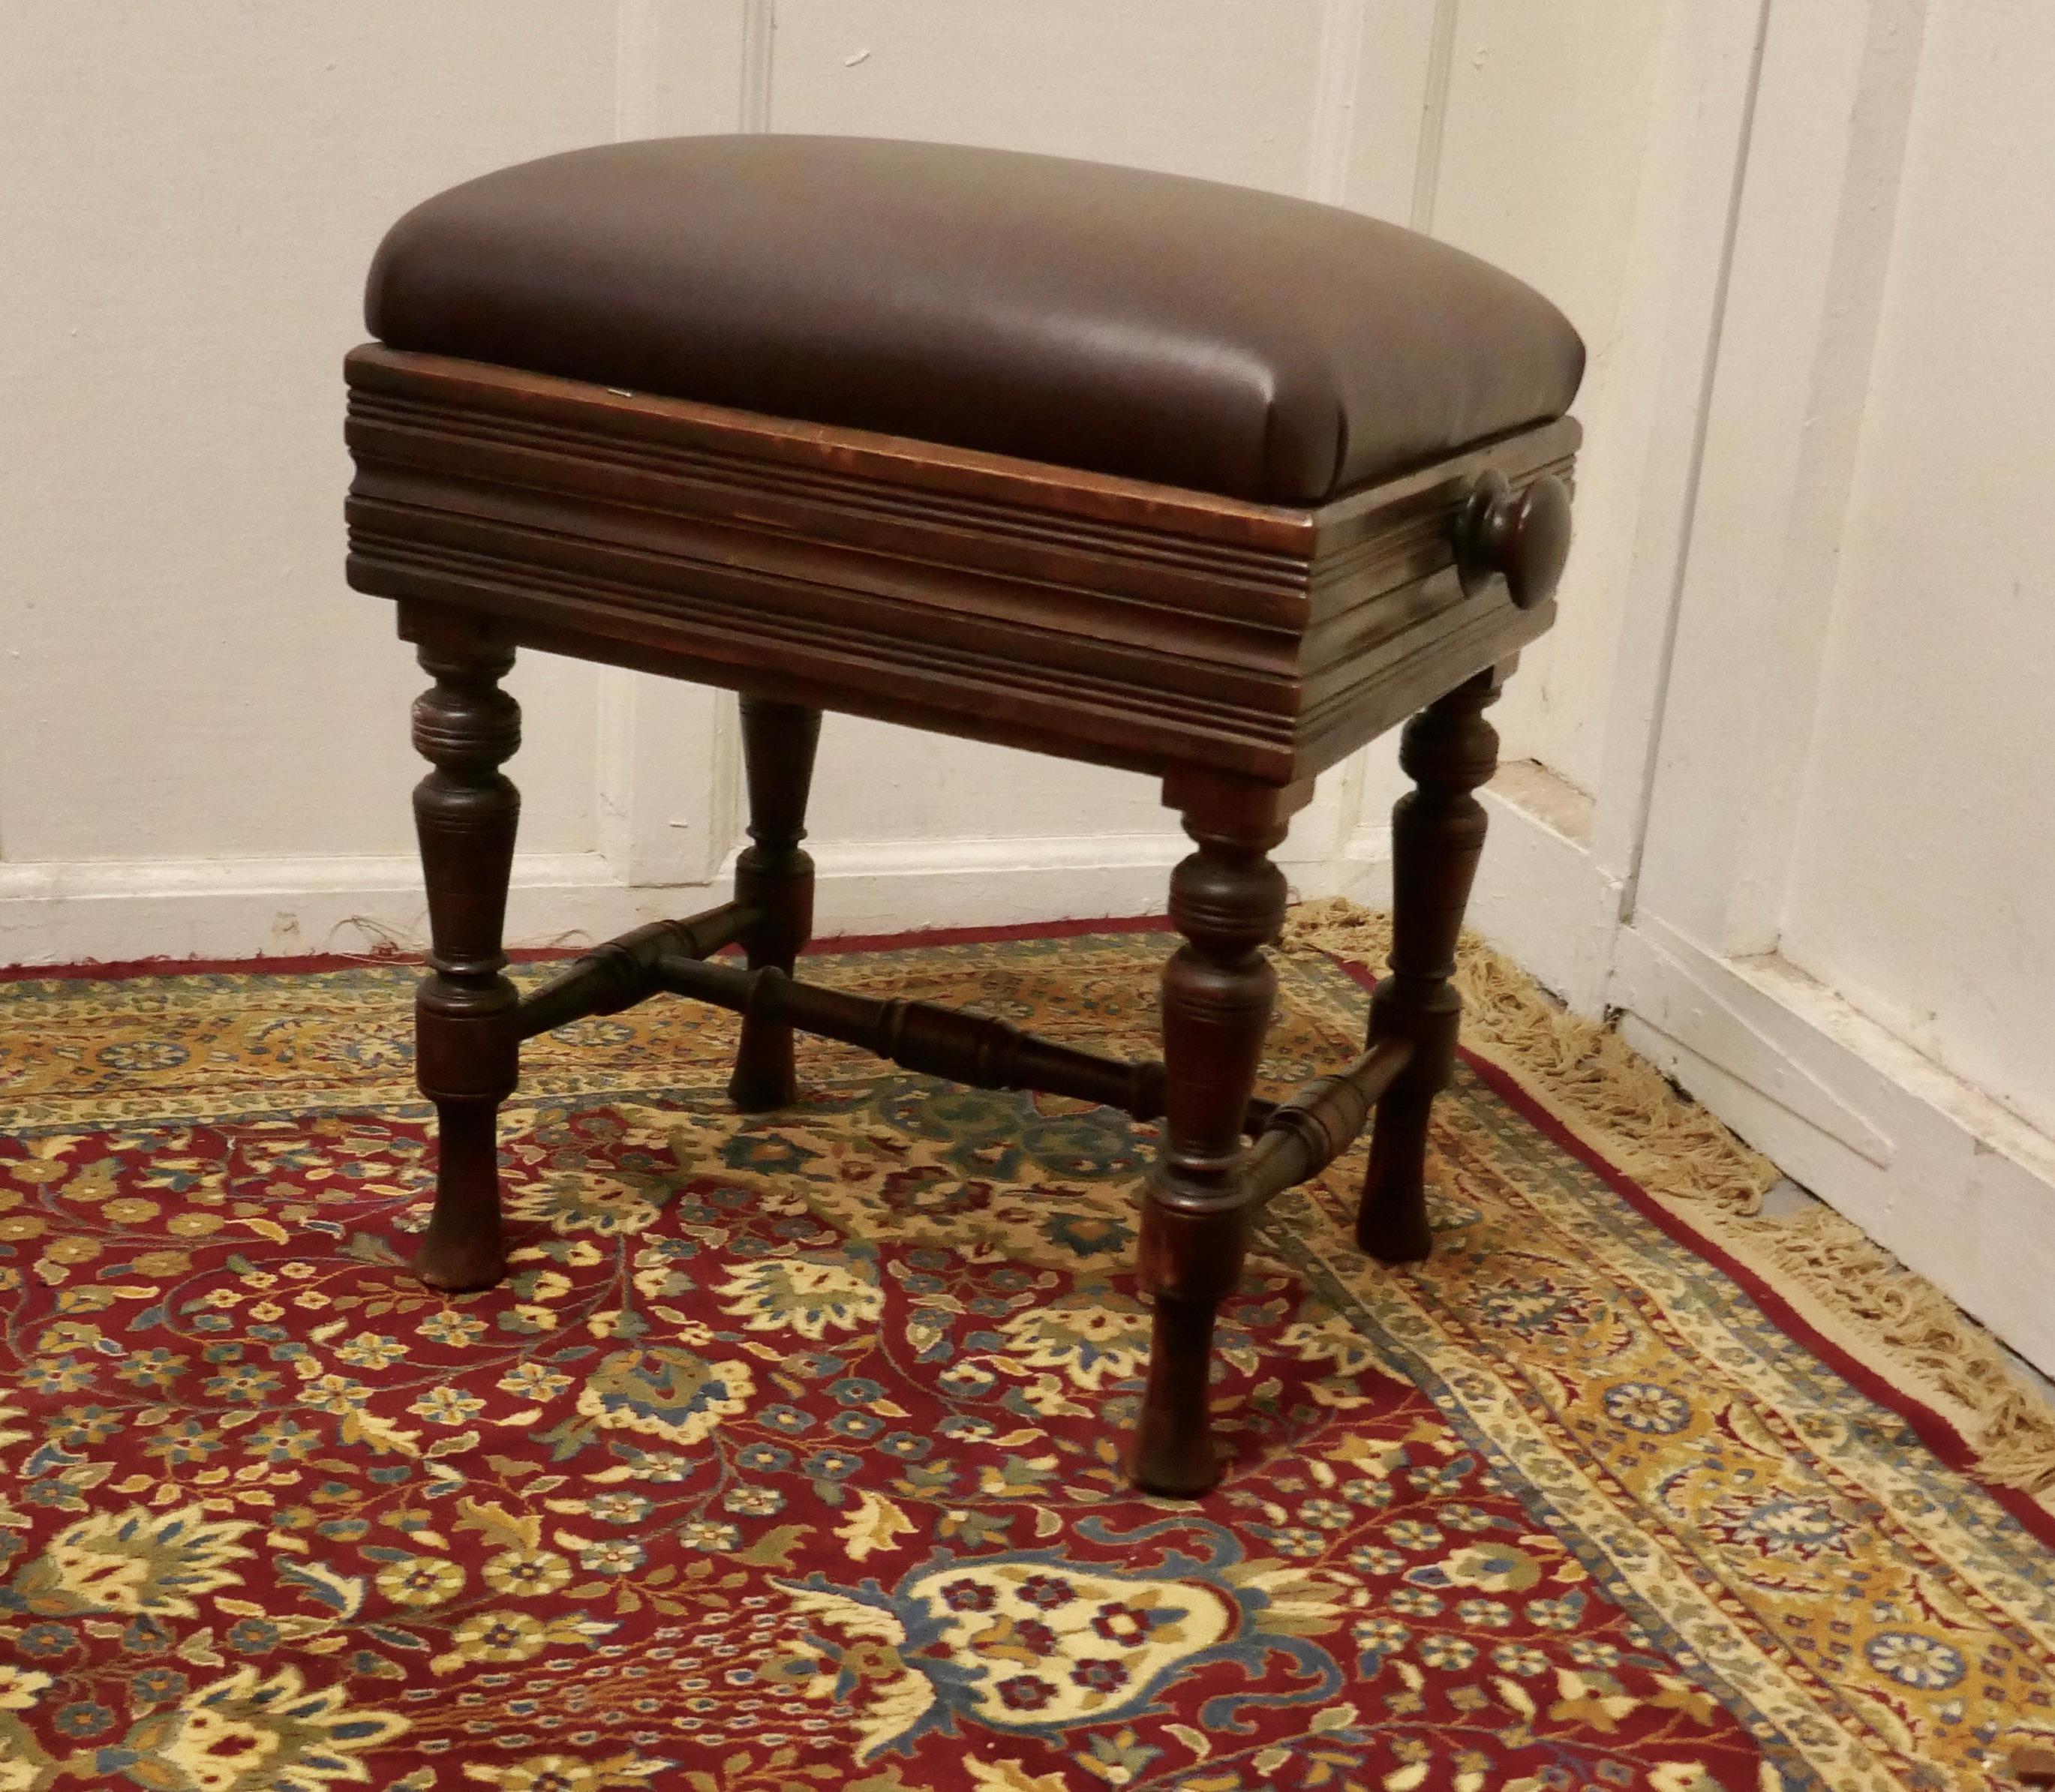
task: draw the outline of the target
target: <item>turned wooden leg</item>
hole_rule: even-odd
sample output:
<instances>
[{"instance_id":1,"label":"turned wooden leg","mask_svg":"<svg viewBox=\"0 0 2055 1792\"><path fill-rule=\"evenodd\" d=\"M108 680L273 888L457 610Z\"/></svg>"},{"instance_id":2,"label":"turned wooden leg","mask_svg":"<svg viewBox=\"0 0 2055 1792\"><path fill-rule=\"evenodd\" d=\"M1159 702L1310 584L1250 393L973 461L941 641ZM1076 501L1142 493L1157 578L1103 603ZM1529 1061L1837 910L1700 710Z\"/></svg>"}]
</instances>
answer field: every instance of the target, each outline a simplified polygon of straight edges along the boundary
<instances>
[{"instance_id":1,"label":"turned wooden leg","mask_svg":"<svg viewBox=\"0 0 2055 1792\"><path fill-rule=\"evenodd\" d=\"M789 976L811 934L814 881L812 859L800 846L821 720L819 711L745 695L740 699L752 844L739 855L736 876L736 899L759 912L744 942L751 971L773 966ZM739 1109L750 1114L771 1111L791 1103L796 1089L791 1030L788 1022L759 1013L745 1013L728 1093Z\"/></svg>"},{"instance_id":2,"label":"turned wooden leg","mask_svg":"<svg viewBox=\"0 0 2055 1792\"><path fill-rule=\"evenodd\" d=\"M1304 786L1284 793L1256 786L1170 793L1197 848L1172 874L1169 912L1185 943L1166 966L1161 986L1166 1105L1158 1160L1145 1193L1140 1251L1142 1285L1154 1300L1149 1378L1129 1467L1134 1483L1146 1492L1197 1496L1217 1483L1223 1467L1211 1434L1207 1393L1217 1308L1241 1275L1250 1201L1243 1175L1242 1118L1254 1085L1275 994L1276 976L1261 949L1276 939L1284 913L1286 880L1266 855L1284 837L1288 815L1303 800Z\"/></svg>"},{"instance_id":3,"label":"turned wooden leg","mask_svg":"<svg viewBox=\"0 0 2055 1792\"><path fill-rule=\"evenodd\" d=\"M452 1292L483 1289L499 1281L506 1268L497 1181L496 1109L516 1085L518 1044L511 1023L518 993L503 974L503 923L519 808L519 792L498 768L519 746L519 707L497 684L514 663L512 650L477 643L423 644L420 661L436 682L413 706L413 743L435 768L416 786L414 806L429 906L432 947L416 1002L418 1085L437 1109L436 1197L430 1223L412 1266L424 1283Z\"/></svg>"},{"instance_id":4,"label":"turned wooden leg","mask_svg":"<svg viewBox=\"0 0 2055 1792\"><path fill-rule=\"evenodd\" d=\"M1423 1177L1433 1099L1453 1077L1461 1002L1451 982L1457 943L1486 831L1486 811L1472 793L1491 777L1497 764L1497 735L1481 713L1498 695L1510 663L1477 675L1414 715L1402 731L1400 762L1417 787L1398 799L1393 813L1394 928L1389 975L1379 983L1371 1000L1370 1041L1398 1037L1411 1040L1415 1049L1407 1065L1378 1105L1356 1237L1364 1250L1386 1263L1422 1261L1431 1251Z\"/></svg>"}]
</instances>

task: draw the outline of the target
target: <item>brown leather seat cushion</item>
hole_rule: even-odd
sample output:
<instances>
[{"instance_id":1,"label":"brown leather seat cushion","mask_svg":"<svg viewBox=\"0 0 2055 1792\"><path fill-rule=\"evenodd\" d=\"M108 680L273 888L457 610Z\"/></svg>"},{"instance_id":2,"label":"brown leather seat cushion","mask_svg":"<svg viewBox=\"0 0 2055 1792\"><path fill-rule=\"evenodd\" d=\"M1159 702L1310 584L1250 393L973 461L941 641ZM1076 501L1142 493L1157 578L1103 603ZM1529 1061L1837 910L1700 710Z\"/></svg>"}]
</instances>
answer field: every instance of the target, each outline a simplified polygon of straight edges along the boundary
<instances>
[{"instance_id":1,"label":"brown leather seat cushion","mask_svg":"<svg viewBox=\"0 0 2055 1792\"><path fill-rule=\"evenodd\" d=\"M416 207L389 231L370 270L367 321L385 344L795 419L882 431L1266 502L1308 505L1568 408L1583 371L1582 342L1554 306L1512 276L1429 238L1343 210L1212 182L1015 152L874 140L716 136L609 145L549 157L470 181Z\"/></svg>"}]
</instances>

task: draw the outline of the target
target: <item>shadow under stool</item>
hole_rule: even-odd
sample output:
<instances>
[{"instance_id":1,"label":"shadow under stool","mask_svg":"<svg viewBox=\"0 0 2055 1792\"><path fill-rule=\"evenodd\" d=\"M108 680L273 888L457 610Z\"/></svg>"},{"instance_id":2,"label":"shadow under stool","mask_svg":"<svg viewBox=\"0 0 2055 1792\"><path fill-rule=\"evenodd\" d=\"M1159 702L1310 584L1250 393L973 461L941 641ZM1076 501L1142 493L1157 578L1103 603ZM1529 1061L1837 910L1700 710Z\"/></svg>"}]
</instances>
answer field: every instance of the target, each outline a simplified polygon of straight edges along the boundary
<instances>
[{"instance_id":1,"label":"shadow under stool","mask_svg":"<svg viewBox=\"0 0 2055 1792\"><path fill-rule=\"evenodd\" d=\"M1522 646L1548 628L1568 542L1581 343L1557 310L1513 278L1424 236L1335 208L1208 182L1010 152L863 140L720 136L583 149L491 174L427 201L393 226L369 274L369 345L348 357L350 583L390 600L433 685L414 706L414 742L434 767L414 794L433 942L417 1007L419 1084L438 1113L436 1201L415 1270L440 1289L483 1289L503 1274L495 1128L527 1037L669 991L742 1014L732 1097L751 1113L793 1100L795 1029L866 1046L918 1073L1105 1102L1162 1127L1139 1247L1154 1345L1129 1472L1145 1491L1196 1495L1221 1474L1206 1406L1216 1308L1238 1282L1252 1221L1266 1200L1330 1163L1376 1114L1357 1235L1367 1252L1396 1263L1429 1252L1422 1178L1431 1105L1455 1061L1453 953L1485 829L1475 790L1494 770L1497 735L1483 715ZM1170 877L1169 912L1184 942L1162 972L1161 1063L1118 1061L931 1005L853 996L794 977L811 924L811 863L799 844L822 710L1150 774L1196 845ZM525 998L506 977L501 936L519 799L501 768L519 745L519 709L499 684L522 647L736 689L751 816L732 901L609 942ZM1271 857L1321 770L1406 717L1401 760L1415 786L1394 810L1394 944L1360 1057L1276 1104L1255 1098L1287 888Z\"/></svg>"}]
</instances>

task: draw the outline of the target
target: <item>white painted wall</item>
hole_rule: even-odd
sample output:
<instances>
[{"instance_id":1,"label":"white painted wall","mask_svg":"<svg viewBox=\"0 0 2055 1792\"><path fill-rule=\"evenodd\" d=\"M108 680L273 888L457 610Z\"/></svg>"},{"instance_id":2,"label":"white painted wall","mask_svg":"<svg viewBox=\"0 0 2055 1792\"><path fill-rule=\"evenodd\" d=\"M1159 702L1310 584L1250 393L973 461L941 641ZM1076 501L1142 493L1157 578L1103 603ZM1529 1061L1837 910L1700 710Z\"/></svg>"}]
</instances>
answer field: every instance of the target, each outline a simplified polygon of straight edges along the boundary
<instances>
[{"instance_id":1,"label":"white painted wall","mask_svg":"<svg viewBox=\"0 0 2055 1792\"><path fill-rule=\"evenodd\" d=\"M613 21L608 10L553 0L466 0L437 6L135 2L0 8L0 594L6 623L0 666L0 854L10 866L399 853L409 845L404 703L420 680L391 640L391 616L342 588L338 357L362 333L357 301L367 246L420 194L499 163L612 132ZM583 669L534 666L520 676L536 733L527 766L529 844L554 853L582 845L592 833L594 678ZM38 956L34 928L5 943L8 957Z\"/></svg>"},{"instance_id":2,"label":"white painted wall","mask_svg":"<svg viewBox=\"0 0 2055 1792\"><path fill-rule=\"evenodd\" d=\"M1597 787L1615 645L1633 588L1625 556L1644 467L1625 416L1636 403L1636 348L1623 322L1631 292L1630 264L1666 18L1662 6L1608 0L1493 0L1452 8L1451 58L1437 180L1417 222L1453 243L1517 271L1560 305L1579 326L1590 355L1577 412L1588 431L1577 490L1578 549L1556 629L1528 652L1495 715L1509 756L1534 758L1588 792Z\"/></svg>"},{"instance_id":3,"label":"white painted wall","mask_svg":"<svg viewBox=\"0 0 2055 1792\"><path fill-rule=\"evenodd\" d=\"M340 355L357 337L361 272L383 226L414 199L491 166L610 137L728 129L847 131L1004 144L1176 169L1316 196L1429 228L1532 279L1565 306L1592 345L1579 525L1560 627L1533 650L1499 714L1509 754L1475 917L1581 1009L1619 1008L1628 1033L1767 1149L2044 1363L2055 1367L2055 1079L2050 732L2049 431L2055 369L2045 329L2055 19L2016 0L47 0L0 17L0 958L17 961L345 948L419 931L404 711L419 682L381 605L342 587ZM814 813L826 928L848 930L1134 912L1156 905L1180 843L1145 780L831 719ZM727 699L609 671L530 660L514 676L530 721L513 932L525 942L598 933L699 904L738 841L735 735ZM1393 772L1388 742L1330 777L1288 849L1300 890L1382 894Z\"/></svg>"},{"instance_id":4,"label":"white painted wall","mask_svg":"<svg viewBox=\"0 0 2055 1792\"><path fill-rule=\"evenodd\" d=\"M1784 918L1784 955L2045 1132L2055 1133L2055 335L2049 329L2049 286L2055 265L2055 116L2044 102L2055 58L2055 9L1981 2L1937 7L1927 28L1891 259Z\"/></svg>"},{"instance_id":5,"label":"white painted wall","mask_svg":"<svg viewBox=\"0 0 2055 1792\"><path fill-rule=\"evenodd\" d=\"M1585 794L1545 772L1501 782L1476 917L1584 1010L1618 1012L1625 1034L1762 1149L2045 1369L2055 1360L2055 943L2044 894L2055 871L2055 711L2044 695L2055 655L2047 573L2055 542L2045 502L2055 368L2044 324L2055 140L2037 100L2055 70L2055 18L2007 0L1755 0L1667 12L1620 321L1624 454L1645 455L1631 538L1599 545L1628 559L1634 598L1620 618L1598 778Z\"/></svg>"},{"instance_id":6,"label":"white painted wall","mask_svg":"<svg viewBox=\"0 0 2055 1792\"><path fill-rule=\"evenodd\" d=\"M1545 30L1517 0L979 0L942 10L913 0L317 0L291 7L191 0L176 7L53 0L0 12L0 236L10 328L0 338L1 696L10 723L0 761L0 955L18 960L346 947L419 928L407 809L406 700L420 683L381 605L341 583L340 354L357 337L361 272L384 225L415 199L487 167L616 136L739 128L866 132L988 143L1158 167L1315 195L1436 227L1556 291L1598 348L1588 417L1603 444L1638 162L1658 31L1599 0L1567 0ZM1181 844L1147 780L987 749L952 750L874 723L830 720L814 818L828 925L862 928L1154 907ZM527 709L530 743L511 768L526 798L514 926L524 939L613 928L715 880L738 840L732 723L726 699L582 667L524 660L511 683ZM1506 711L1515 750L1548 757L1587 783L1627 569L1593 553L1600 569ZM1377 887L1395 776L1388 744L1330 778L1289 849L1301 888ZM1596 447L1586 476L1587 511L1633 507L1634 460Z\"/></svg>"}]
</instances>

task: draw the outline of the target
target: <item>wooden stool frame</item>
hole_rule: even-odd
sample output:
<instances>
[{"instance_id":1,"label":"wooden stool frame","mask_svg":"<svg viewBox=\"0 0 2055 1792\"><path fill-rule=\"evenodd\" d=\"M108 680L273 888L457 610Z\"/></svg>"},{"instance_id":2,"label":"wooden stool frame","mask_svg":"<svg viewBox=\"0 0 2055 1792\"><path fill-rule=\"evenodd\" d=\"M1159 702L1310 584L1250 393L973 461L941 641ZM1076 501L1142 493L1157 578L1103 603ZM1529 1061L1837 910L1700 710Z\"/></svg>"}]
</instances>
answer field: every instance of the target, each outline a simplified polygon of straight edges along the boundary
<instances>
[{"instance_id":1,"label":"wooden stool frame","mask_svg":"<svg viewBox=\"0 0 2055 1792\"><path fill-rule=\"evenodd\" d=\"M436 1206L414 1270L445 1290L489 1287L504 1274L495 1128L526 1037L671 991L736 1010L744 1018L730 1094L744 1112L771 1112L794 1099L794 1030L858 1044L913 1070L975 1084L1081 1097L1161 1124L1161 1149L1144 1195L1139 1270L1154 1305L1152 1357L1129 1471L1146 1491L1193 1496L1221 1473L1206 1407L1216 1310L1240 1278L1250 1224L1267 1200L1331 1162L1377 1115L1357 1237L1383 1262L1418 1261L1430 1247L1422 1182L1431 1102L1452 1073L1459 1012L1452 956L1485 828L1474 791L1494 770L1497 737L1483 715L1522 646L1548 628L1567 541L1575 421L1560 419L1311 510L1272 506L897 439L625 393L516 370L365 347L349 356L350 583L398 602L400 628L435 682L414 707L414 742L433 767L414 795L433 943L417 1002L418 1081L439 1117ZM1162 973L1162 1061L1122 1062L929 1004L856 997L795 978L811 928L812 864L800 844L821 711L827 708L1154 774L1196 845L1170 877L1169 916L1185 940ZM525 998L504 975L503 920L519 797L500 769L519 744L519 709L499 685L522 647L732 687L740 692L752 843L739 855L734 899L700 916L642 927L589 953ZM1276 979L1263 954L1282 924L1286 884L1269 857L1322 770L1406 716L1401 761L1415 786L1394 811L1394 945L1360 1057L1276 1104L1254 1095ZM747 966L713 962L740 943Z\"/></svg>"}]
</instances>

